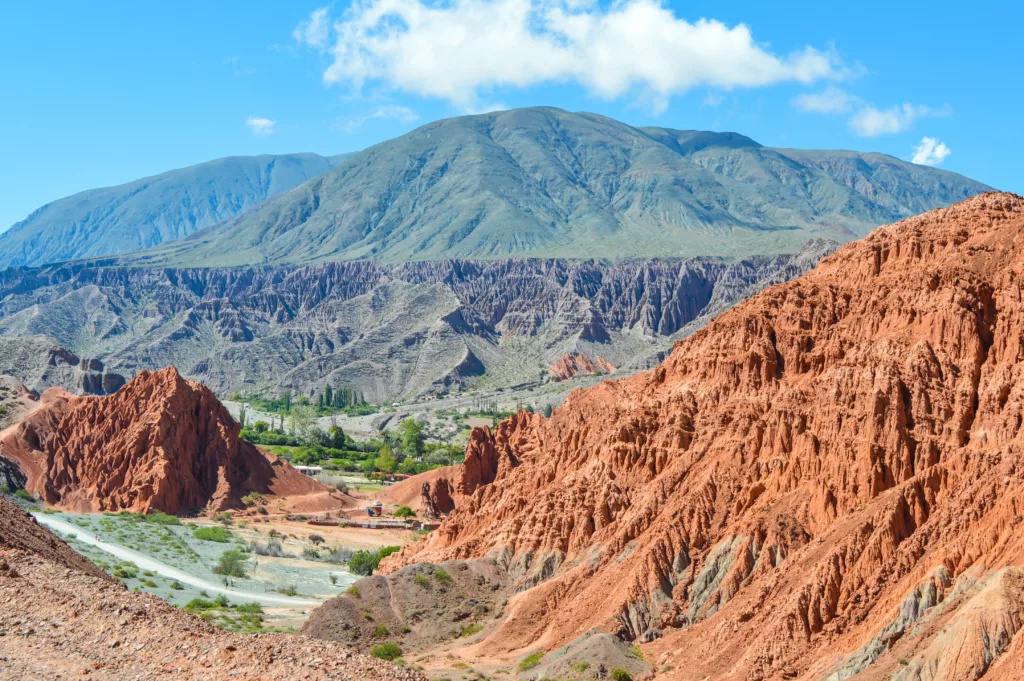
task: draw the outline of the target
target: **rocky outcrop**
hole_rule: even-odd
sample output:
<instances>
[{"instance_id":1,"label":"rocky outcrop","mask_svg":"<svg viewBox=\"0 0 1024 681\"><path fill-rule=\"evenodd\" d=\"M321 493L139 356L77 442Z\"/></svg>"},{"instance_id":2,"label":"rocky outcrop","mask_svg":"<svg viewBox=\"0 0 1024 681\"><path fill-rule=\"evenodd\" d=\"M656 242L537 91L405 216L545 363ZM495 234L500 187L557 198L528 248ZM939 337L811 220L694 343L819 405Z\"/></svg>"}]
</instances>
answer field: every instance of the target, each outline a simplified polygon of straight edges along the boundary
<instances>
[{"instance_id":1,"label":"rocky outcrop","mask_svg":"<svg viewBox=\"0 0 1024 681\"><path fill-rule=\"evenodd\" d=\"M43 395L43 405L0 441L0 454L17 464L28 478L26 487L50 505L81 511L158 510L173 514L202 509L220 510L237 505L241 497L253 490L264 494L295 495L327 492L326 488L272 456L239 439L240 428L207 387L183 379L173 367L157 372L142 372L123 389L108 397L77 397L54 388Z\"/></svg>"},{"instance_id":2,"label":"rocky outcrop","mask_svg":"<svg viewBox=\"0 0 1024 681\"><path fill-rule=\"evenodd\" d=\"M548 380L549 367L564 356L583 357L606 372L625 365L643 369L650 358L669 349L674 335L688 333L705 321L708 313L732 304L771 283L792 278L810 268L835 245L817 239L795 254L728 261L716 258L616 262L525 259L427 262L385 265L361 260L303 267L251 267L207 269L120 268L72 263L0 272L0 372L10 372L35 390L58 385L76 393L113 393L119 385L113 374L126 376L171 365L222 394L291 391L308 395L323 391L326 384L360 390L372 402L459 389L486 373L491 384L501 387Z\"/></svg>"},{"instance_id":3,"label":"rocky outcrop","mask_svg":"<svg viewBox=\"0 0 1024 681\"><path fill-rule=\"evenodd\" d=\"M518 591L484 645L491 655L510 655L529 646L552 649L595 627L635 641L674 678L816 679L1010 679L1023 667L1021 566L1024 483L1024 262L1024 198L992 192L888 227L842 248L801 279L775 286L732 309L683 342L657 370L574 392L550 418L521 412L490 431L477 429L471 439L454 509L436 532L383 561L384 573L415 563L478 558L497 552L534 567L513 574Z\"/></svg>"},{"instance_id":4,"label":"rocky outcrop","mask_svg":"<svg viewBox=\"0 0 1024 681\"><path fill-rule=\"evenodd\" d=\"M566 380L581 375L591 376L601 373L614 373L617 368L599 355L593 360L587 355L578 352L564 355L557 361L549 367L549 372L557 381Z\"/></svg>"},{"instance_id":5,"label":"rocky outcrop","mask_svg":"<svg viewBox=\"0 0 1024 681\"><path fill-rule=\"evenodd\" d=\"M421 485L421 507L426 515L435 518L441 517L451 512L455 506L452 495L454 490L448 479L443 477L430 481L424 481Z\"/></svg>"}]
</instances>

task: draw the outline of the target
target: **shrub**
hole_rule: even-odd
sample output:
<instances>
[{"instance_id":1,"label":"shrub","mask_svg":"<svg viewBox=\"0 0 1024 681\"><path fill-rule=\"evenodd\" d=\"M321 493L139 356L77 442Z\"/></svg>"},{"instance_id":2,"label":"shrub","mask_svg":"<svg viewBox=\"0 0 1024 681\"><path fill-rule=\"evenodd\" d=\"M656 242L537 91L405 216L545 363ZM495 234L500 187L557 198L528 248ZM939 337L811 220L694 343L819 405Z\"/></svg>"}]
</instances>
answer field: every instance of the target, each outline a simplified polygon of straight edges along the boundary
<instances>
[{"instance_id":1,"label":"shrub","mask_svg":"<svg viewBox=\"0 0 1024 681\"><path fill-rule=\"evenodd\" d=\"M27 501L31 502L35 502L36 498L30 493L26 490L22 488L14 490L14 495L18 498Z\"/></svg>"},{"instance_id":2,"label":"shrub","mask_svg":"<svg viewBox=\"0 0 1024 681\"><path fill-rule=\"evenodd\" d=\"M428 576L424 574L416 574L414 578L414 583L419 586L423 588L429 588L431 582Z\"/></svg>"},{"instance_id":3,"label":"shrub","mask_svg":"<svg viewBox=\"0 0 1024 681\"><path fill-rule=\"evenodd\" d=\"M201 527L194 529L193 536L197 539L207 541L222 543L226 543L230 541L231 535L229 531L223 527L214 526L212 527Z\"/></svg>"},{"instance_id":4,"label":"shrub","mask_svg":"<svg viewBox=\"0 0 1024 681\"><path fill-rule=\"evenodd\" d=\"M246 506L250 506L263 503L264 499L263 495L257 492L250 492L250 493L242 497L242 501Z\"/></svg>"},{"instance_id":5,"label":"shrub","mask_svg":"<svg viewBox=\"0 0 1024 681\"><path fill-rule=\"evenodd\" d=\"M349 568L353 573L361 575L371 575L378 566L380 559L376 553L363 550L355 552L348 563Z\"/></svg>"},{"instance_id":6,"label":"shrub","mask_svg":"<svg viewBox=\"0 0 1024 681\"><path fill-rule=\"evenodd\" d=\"M446 571L439 568L434 571L434 577L440 584L447 585L451 584L452 580L450 574Z\"/></svg>"},{"instance_id":7,"label":"shrub","mask_svg":"<svg viewBox=\"0 0 1024 681\"><path fill-rule=\"evenodd\" d=\"M394 513L394 517L415 517L416 515L415 511L408 506L400 506Z\"/></svg>"},{"instance_id":8,"label":"shrub","mask_svg":"<svg viewBox=\"0 0 1024 681\"><path fill-rule=\"evenodd\" d=\"M229 606L230 602L226 595L222 594L216 598L214 602L218 607L225 608Z\"/></svg>"},{"instance_id":9,"label":"shrub","mask_svg":"<svg viewBox=\"0 0 1024 681\"><path fill-rule=\"evenodd\" d=\"M543 651L538 651L524 658L518 665L519 671L527 671L536 667L540 664L540 662L544 655Z\"/></svg>"},{"instance_id":10,"label":"shrub","mask_svg":"<svg viewBox=\"0 0 1024 681\"><path fill-rule=\"evenodd\" d=\"M625 670L621 668L614 668L611 673L612 681L632 681L631 675Z\"/></svg>"},{"instance_id":11,"label":"shrub","mask_svg":"<svg viewBox=\"0 0 1024 681\"><path fill-rule=\"evenodd\" d=\"M135 565L128 563L124 563L116 565L113 571L113 576L120 579L126 579L135 578L138 574L138 569Z\"/></svg>"},{"instance_id":12,"label":"shrub","mask_svg":"<svg viewBox=\"0 0 1024 681\"><path fill-rule=\"evenodd\" d=\"M243 578L247 576L247 561L244 553L236 549L231 549L222 554L213 570L215 574L238 577Z\"/></svg>"},{"instance_id":13,"label":"shrub","mask_svg":"<svg viewBox=\"0 0 1024 681\"><path fill-rule=\"evenodd\" d=\"M471 636L483 630L484 626L478 622L474 622L467 625L463 626L458 635L459 638L464 637Z\"/></svg>"},{"instance_id":14,"label":"shrub","mask_svg":"<svg viewBox=\"0 0 1024 681\"><path fill-rule=\"evenodd\" d=\"M581 674L585 673L590 667L590 663L586 661L578 661L571 664L570 667L574 672Z\"/></svg>"},{"instance_id":15,"label":"shrub","mask_svg":"<svg viewBox=\"0 0 1024 681\"><path fill-rule=\"evenodd\" d=\"M261 604L257 602L252 602L250 603L241 604L235 607L236 612L246 614L262 614L263 610Z\"/></svg>"},{"instance_id":16,"label":"shrub","mask_svg":"<svg viewBox=\"0 0 1024 681\"><path fill-rule=\"evenodd\" d=\"M373 633L373 638L387 638L390 634L389 630L382 624L378 624Z\"/></svg>"},{"instance_id":17,"label":"shrub","mask_svg":"<svg viewBox=\"0 0 1024 681\"><path fill-rule=\"evenodd\" d=\"M284 587L278 588L276 591L284 595L291 596L297 596L299 593L295 584L291 584Z\"/></svg>"},{"instance_id":18,"label":"shrub","mask_svg":"<svg viewBox=\"0 0 1024 681\"><path fill-rule=\"evenodd\" d=\"M288 555L282 549L282 543L280 539L272 539L266 543L256 542L249 543L250 550L260 556L285 557Z\"/></svg>"},{"instance_id":19,"label":"shrub","mask_svg":"<svg viewBox=\"0 0 1024 681\"><path fill-rule=\"evenodd\" d=\"M345 592L345 593L355 598L360 598L360 593L358 587L353 583Z\"/></svg>"},{"instance_id":20,"label":"shrub","mask_svg":"<svg viewBox=\"0 0 1024 681\"><path fill-rule=\"evenodd\" d=\"M170 588L174 590L184 590L184 585L179 582L180 581L175 580L170 584Z\"/></svg>"},{"instance_id":21,"label":"shrub","mask_svg":"<svg viewBox=\"0 0 1024 681\"><path fill-rule=\"evenodd\" d=\"M389 642L373 647L370 654L379 659L389 661L393 661L401 657L402 652L399 646L394 643Z\"/></svg>"},{"instance_id":22,"label":"shrub","mask_svg":"<svg viewBox=\"0 0 1024 681\"><path fill-rule=\"evenodd\" d=\"M192 613L205 611L216 607L216 604L212 601L201 598L192 598L184 607L185 611Z\"/></svg>"},{"instance_id":23,"label":"shrub","mask_svg":"<svg viewBox=\"0 0 1024 681\"><path fill-rule=\"evenodd\" d=\"M145 516L145 521L165 526L178 525L182 525L181 521L177 517L158 511Z\"/></svg>"},{"instance_id":24,"label":"shrub","mask_svg":"<svg viewBox=\"0 0 1024 681\"><path fill-rule=\"evenodd\" d=\"M330 582L332 585L336 585L338 579L336 575L332 574L329 577Z\"/></svg>"},{"instance_id":25,"label":"shrub","mask_svg":"<svg viewBox=\"0 0 1024 681\"><path fill-rule=\"evenodd\" d=\"M631 648L627 653L627 655L641 661L645 660L643 651L638 646L634 644Z\"/></svg>"},{"instance_id":26,"label":"shrub","mask_svg":"<svg viewBox=\"0 0 1024 681\"><path fill-rule=\"evenodd\" d=\"M302 558L307 560L311 560L315 561L320 559L320 555L319 551L315 548L311 547L304 547L302 554Z\"/></svg>"}]
</instances>

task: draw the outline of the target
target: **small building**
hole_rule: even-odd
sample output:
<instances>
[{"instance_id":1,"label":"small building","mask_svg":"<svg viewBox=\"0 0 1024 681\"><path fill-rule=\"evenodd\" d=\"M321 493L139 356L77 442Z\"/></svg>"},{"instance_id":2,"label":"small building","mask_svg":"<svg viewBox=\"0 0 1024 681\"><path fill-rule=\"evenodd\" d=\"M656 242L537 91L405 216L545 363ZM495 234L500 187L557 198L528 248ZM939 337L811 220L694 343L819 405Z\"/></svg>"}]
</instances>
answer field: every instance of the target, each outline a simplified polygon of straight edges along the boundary
<instances>
[{"instance_id":1,"label":"small building","mask_svg":"<svg viewBox=\"0 0 1024 681\"><path fill-rule=\"evenodd\" d=\"M323 472L323 468L318 466L293 465L293 467L298 471L310 477L315 477L319 475Z\"/></svg>"}]
</instances>

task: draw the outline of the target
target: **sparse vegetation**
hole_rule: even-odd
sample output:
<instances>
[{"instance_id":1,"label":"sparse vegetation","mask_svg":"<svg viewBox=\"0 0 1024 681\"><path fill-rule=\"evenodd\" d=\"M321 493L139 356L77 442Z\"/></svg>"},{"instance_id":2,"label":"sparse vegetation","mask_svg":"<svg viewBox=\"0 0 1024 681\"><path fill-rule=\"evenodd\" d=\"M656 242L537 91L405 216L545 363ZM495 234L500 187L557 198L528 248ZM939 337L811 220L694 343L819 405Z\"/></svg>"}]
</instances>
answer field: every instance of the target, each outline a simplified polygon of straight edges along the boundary
<instances>
[{"instance_id":1,"label":"sparse vegetation","mask_svg":"<svg viewBox=\"0 0 1024 681\"><path fill-rule=\"evenodd\" d=\"M645 660L643 651L639 646L634 644L628 652L627 655L631 657L640 661L644 661Z\"/></svg>"},{"instance_id":2,"label":"sparse vegetation","mask_svg":"<svg viewBox=\"0 0 1024 681\"><path fill-rule=\"evenodd\" d=\"M408 506L400 506L394 513L394 517L407 518L416 517L416 512Z\"/></svg>"},{"instance_id":3,"label":"sparse vegetation","mask_svg":"<svg viewBox=\"0 0 1024 681\"><path fill-rule=\"evenodd\" d=\"M360 594L359 590L355 584L353 584L347 589L346 589L345 593L355 598L360 598Z\"/></svg>"},{"instance_id":4,"label":"sparse vegetation","mask_svg":"<svg viewBox=\"0 0 1024 681\"><path fill-rule=\"evenodd\" d=\"M376 658L387 661L394 661L401 657L402 653L401 649L397 644L390 642L373 647L370 653Z\"/></svg>"},{"instance_id":5,"label":"sparse vegetation","mask_svg":"<svg viewBox=\"0 0 1024 681\"><path fill-rule=\"evenodd\" d=\"M378 624L373 633L373 637L379 639L386 638L391 634L384 624Z\"/></svg>"},{"instance_id":6,"label":"sparse vegetation","mask_svg":"<svg viewBox=\"0 0 1024 681\"><path fill-rule=\"evenodd\" d=\"M528 671L538 666L544 656L542 650L529 655L518 664L519 671L523 672Z\"/></svg>"},{"instance_id":7,"label":"sparse vegetation","mask_svg":"<svg viewBox=\"0 0 1024 681\"><path fill-rule=\"evenodd\" d=\"M621 668L614 668L611 673L612 681L632 681L631 675L625 670Z\"/></svg>"},{"instance_id":8,"label":"sparse vegetation","mask_svg":"<svg viewBox=\"0 0 1024 681\"><path fill-rule=\"evenodd\" d=\"M458 635L459 638L471 636L483 630L484 626L478 622L474 622L467 625L463 626Z\"/></svg>"},{"instance_id":9,"label":"sparse vegetation","mask_svg":"<svg viewBox=\"0 0 1024 681\"><path fill-rule=\"evenodd\" d=\"M426 574L419 573L414 576L414 583L419 586L423 588L429 588L431 584L430 578Z\"/></svg>"},{"instance_id":10,"label":"sparse vegetation","mask_svg":"<svg viewBox=\"0 0 1024 681\"><path fill-rule=\"evenodd\" d=\"M591 666L589 662L580 660L572 663L570 667L574 672L580 674L584 674Z\"/></svg>"},{"instance_id":11,"label":"sparse vegetation","mask_svg":"<svg viewBox=\"0 0 1024 681\"><path fill-rule=\"evenodd\" d=\"M30 502L35 503L36 499L33 495L23 488L19 488L14 491L14 495L18 498Z\"/></svg>"},{"instance_id":12,"label":"sparse vegetation","mask_svg":"<svg viewBox=\"0 0 1024 681\"><path fill-rule=\"evenodd\" d=\"M443 585L449 585L453 582L451 576L446 570L439 568L434 571L434 577L437 581L439 583Z\"/></svg>"}]
</instances>

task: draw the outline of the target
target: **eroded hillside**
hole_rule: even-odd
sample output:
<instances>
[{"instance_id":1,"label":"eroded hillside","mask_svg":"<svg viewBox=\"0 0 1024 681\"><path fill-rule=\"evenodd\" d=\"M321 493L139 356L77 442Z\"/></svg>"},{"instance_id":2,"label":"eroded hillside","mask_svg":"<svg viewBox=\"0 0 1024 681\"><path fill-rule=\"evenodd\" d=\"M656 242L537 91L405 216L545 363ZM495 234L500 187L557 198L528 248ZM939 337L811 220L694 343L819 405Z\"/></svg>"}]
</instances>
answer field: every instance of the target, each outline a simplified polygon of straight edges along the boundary
<instances>
[{"instance_id":1,"label":"eroded hillside","mask_svg":"<svg viewBox=\"0 0 1024 681\"><path fill-rule=\"evenodd\" d=\"M387 266L369 262L336 263L299 268L179 269L128 269L71 264L0 272L0 367L36 390L56 385L78 392L83 384L83 356L100 358L107 365L101 383L113 373L127 376L172 365L220 393L276 391L286 388L308 396L323 390L326 382L359 390L374 402L463 387L485 376L493 388L545 380L550 366L568 354L581 354L631 373L669 348L672 336L693 328L715 313L767 285L795 277L813 266L834 245L817 240L795 255L755 257L731 263L714 258L610 264L595 261L527 260L426 262Z\"/></svg>"},{"instance_id":2,"label":"eroded hillside","mask_svg":"<svg viewBox=\"0 0 1024 681\"><path fill-rule=\"evenodd\" d=\"M841 249L801 279L773 287L736 307L679 345L657 370L573 393L550 419L521 412L489 432L476 430L463 467L451 485L456 506L437 532L384 561L385 572L415 563L491 557L517 567L521 588L475 651L513 657L527 650L562 646L593 627L644 643L647 656L673 678L966 680L1019 678L1024 662L1019 631L1024 619L1024 543L1022 539L1024 367L1024 198L992 193L889 226Z\"/></svg>"}]
</instances>

